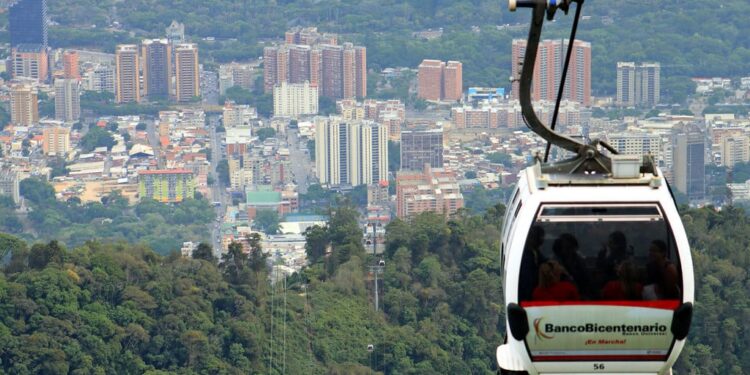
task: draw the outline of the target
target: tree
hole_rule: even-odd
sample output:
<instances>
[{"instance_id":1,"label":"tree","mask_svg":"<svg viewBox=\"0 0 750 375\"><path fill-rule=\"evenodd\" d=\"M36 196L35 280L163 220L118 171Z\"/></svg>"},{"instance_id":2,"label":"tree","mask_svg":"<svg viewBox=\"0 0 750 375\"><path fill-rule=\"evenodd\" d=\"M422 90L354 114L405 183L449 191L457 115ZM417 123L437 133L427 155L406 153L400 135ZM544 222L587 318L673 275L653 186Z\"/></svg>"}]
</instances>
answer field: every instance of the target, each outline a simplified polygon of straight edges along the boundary
<instances>
[{"instance_id":1,"label":"tree","mask_svg":"<svg viewBox=\"0 0 750 375\"><path fill-rule=\"evenodd\" d=\"M90 126L88 132L80 139L79 145L83 152L90 152L99 147L106 147L109 151L116 143L113 136L108 131L98 127L99 126Z\"/></svg>"},{"instance_id":2,"label":"tree","mask_svg":"<svg viewBox=\"0 0 750 375\"><path fill-rule=\"evenodd\" d=\"M270 127L264 127L257 130L256 134L261 142L276 135L276 130Z\"/></svg>"},{"instance_id":3,"label":"tree","mask_svg":"<svg viewBox=\"0 0 750 375\"><path fill-rule=\"evenodd\" d=\"M223 160L220 160L216 168L217 173L219 176L219 181L225 186L229 186L231 182L230 179L229 172L229 168L228 161L225 159L221 159Z\"/></svg>"},{"instance_id":4,"label":"tree","mask_svg":"<svg viewBox=\"0 0 750 375\"><path fill-rule=\"evenodd\" d=\"M194 259L199 259L206 260L212 262L216 261L213 255L213 251L210 245L204 242L200 242L198 246L193 252L192 257Z\"/></svg>"},{"instance_id":5,"label":"tree","mask_svg":"<svg viewBox=\"0 0 750 375\"><path fill-rule=\"evenodd\" d=\"M50 263L62 264L64 257L64 249L60 247L57 241L52 241L45 245L41 244L35 244L31 249L28 258L29 267L37 269L43 269Z\"/></svg>"},{"instance_id":6,"label":"tree","mask_svg":"<svg viewBox=\"0 0 750 375\"><path fill-rule=\"evenodd\" d=\"M256 216L253 222L255 228L267 234L276 234L279 230L279 222L280 220L278 212L275 210L260 210L256 212Z\"/></svg>"},{"instance_id":7,"label":"tree","mask_svg":"<svg viewBox=\"0 0 750 375\"><path fill-rule=\"evenodd\" d=\"M20 194L26 199L33 203L42 205L43 204L47 204L55 201L55 189L45 181L38 178L28 178L21 181L19 185Z\"/></svg>"},{"instance_id":8,"label":"tree","mask_svg":"<svg viewBox=\"0 0 750 375\"><path fill-rule=\"evenodd\" d=\"M336 113L336 104L334 100L328 97L320 96L319 99L319 114L325 116Z\"/></svg>"},{"instance_id":9,"label":"tree","mask_svg":"<svg viewBox=\"0 0 750 375\"><path fill-rule=\"evenodd\" d=\"M317 263L325 254L330 241L327 228L316 225L306 229L305 234L306 241L305 244L306 252L309 259L310 263Z\"/></svg>"}]
</instances>

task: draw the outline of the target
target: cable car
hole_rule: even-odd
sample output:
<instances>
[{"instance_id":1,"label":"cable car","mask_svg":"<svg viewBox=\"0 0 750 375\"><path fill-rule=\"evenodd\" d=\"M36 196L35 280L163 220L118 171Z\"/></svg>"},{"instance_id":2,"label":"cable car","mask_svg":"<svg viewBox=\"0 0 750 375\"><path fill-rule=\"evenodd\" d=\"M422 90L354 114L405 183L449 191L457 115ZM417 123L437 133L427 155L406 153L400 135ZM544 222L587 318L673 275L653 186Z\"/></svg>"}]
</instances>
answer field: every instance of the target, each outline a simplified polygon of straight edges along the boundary
<instances>
[{"instance_id":1,"label":"cable car","mask_svg":"<svg viewBox=\"0 0 750 375\"><path fill-rule=\"evenodd\" d=\"M527 125L551 144L573 153L573 158L558 162L539 161L521 172L517 185L508 203L502 232L500 257L504 289L507 334L505 343L497 348L496 357L500 374L669 374L685 343L691 321L694 292L693 267L688 240L667 181L650 156L619 155L614 148L598 140L587 144L554 132L554 116L551 129L537 118L531 103L531 82L544 16L552 20L557 9L567 10L572 0L510 0L511 10L517 7L533 8L532 22L520 80L520 102ZM575 30L583 1L578 1L571 40L575 40ZM561 82L565 82L565 74L570 58L569 49ZM561 83L558 102L564 89ZM600 148L609 150L606 156Z\"/></svg>"}]
</instances>

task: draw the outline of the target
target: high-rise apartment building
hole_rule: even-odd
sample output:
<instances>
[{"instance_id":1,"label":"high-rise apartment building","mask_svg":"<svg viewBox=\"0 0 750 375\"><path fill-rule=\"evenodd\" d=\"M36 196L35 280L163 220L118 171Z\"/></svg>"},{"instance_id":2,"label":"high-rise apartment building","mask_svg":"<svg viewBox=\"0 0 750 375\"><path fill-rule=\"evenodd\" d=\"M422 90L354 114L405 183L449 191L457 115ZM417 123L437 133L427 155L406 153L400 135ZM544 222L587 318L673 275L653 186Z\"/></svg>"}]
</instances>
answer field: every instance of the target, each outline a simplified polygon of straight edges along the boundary
<instances>
[{"instance_id":1,"label":"high-rise apartment building","mask_svg":"<svg viewBox=\"0 0 750 375\"><path fill-rule=\"evenodd\" d=\"M620 154L629 155L652 155L655 161L660 161L663 153L661 138L658 134L654 134L645 132L625 132L625 133L608 134L608 143L617 150Z\"/></svg>"},{"instance_id":2,"label":"high-rise apartment building","mask_svg":"<svg viewBox=\"0 0 750 375\"><path fill-rule=\"evenodd\" d=\"M195 179L192 171L188 170L174 169L169 170L151 170L139 172L139 196L141 200L150 198L160 202L167 203L181 202L186 199L195 197Z\"/></svg>"},{"instance_id":3,"label":"high-rise apartment building","mask_svg":"<svg viewBox=\"0 0 750 375\"><path fill-rule=\"evenodd\" d=\"M52 156L65 156L70 150L70 129L63 127L54 126L56 127L51 127L43 129L43 151L45 155Z\"/></svg>"},{"instance_id":4,"label":"high-rise apartment building","mask_svg":"<svg viewBox=\"0 0 750 375\"><path fill-rule=\"evenodd\" d=\"M185 43L175 46L176 96L176 102L188 102L200 96L200 84L199 71L198 48L196 44L188 43Z\"/></svg>"},{"instance_id":5,"label":"high-rise apartment building","mask_svg":"<svg viewBox=\"0 0 750 375\"><path fill-rule=\"evenodd\" d=\"M148 39L143 41L141 45L142 53L144 93L149 99L166 98L170 95L170 89L172 66L172 56L171 47L167 39Z\"/></svg>"},{"instance_id":6,"label":"high-rise apartment building","mask_svg":"<svg viewBox=\"0 0 750 375\"><path fill-rule=\"evenodd\" d=\"M79 54L75 51L65 51L62 58L63 62L63 77L66 79L70 79L81 80L81 77L79 65Z\"/></svg>"},{"instance_id":7,"label":"high-rise apartment building","mask_svg":"<svg viewBox=\"0 0 750 375\"><path fill-rule=\"evenodd\" d=\"M672 173L675 187L680 191L687 195L690 200L702 200L705 196L705 137L698 126L691 125L679 132L674 136L673 143L673 168Z\"/></svg>"},{"instance_id":8,"label":"high-rise apartment building","mask_svg":"<svg viewBox=\"0 0 750 375\"><path fill-rule=\"evenodd\" d=\"M636 98L639 103L646 106L653 107L660 103L660 63L642 63L636 71Z\"/></svg>"},{"instance_id":9,"label":"high-rise apartment building","mask_svg":"<svg viewBox=\"0 0 750 375\"><path fill-rule=\"evenodd\" d=\"M443 72L443 100L450 101L460 101L463 93L462 84L462 63L455 61L448 61Z\"/></svg>"},{"instance_id":10,"label":"high-rise apartment building","mask_svg":"<svg viewBox=\"0 0 750 375\"><path fill-rule=\"evenodd\" d=\"M565 39L560 40L544 40L540 42L537 54L537 58L534 70L532 86L532 100L537 101L543 100L556 101L569 41ZM574 40L573 49L563 95L563 99L578 102L585 106L591 106L591 44L580 40ZM525 39L515 39L512 43L512 76L519 79L526 50L527 43ZM512 96L515 100L519 98L519 81L513 81Z\"/></svg>"},{"instance_id":11,"label":"high-rise apartment building","mask_svg":"<svg viewBox=\"0 0 750 375\"><path fill-rule=\"evenodd\" d=\"M416 172L412 171L404 171L398 172L396 180L397 204L397 217L407 219L423 212L433 212L449 216L465 205L455 173L438 168L434 169L427 165L423 171Z\"/></svg>"},{"instance_id":12,"label":"high-rise apartment building","mask_svg":"<svg viewBox=\"0 0 750 375\"><path fill-rule=\"evenodd\" d=\"M11 123L20 126L31 126L39 122L38 100L37 89L31 85L20 84L12 86L10 94L11 116Z\"/></svg>"},{"instance_id":13,"label":"high-rise apartment building","mask_svg":"<svg viewBox=\"0 0 750 375\"><path fill-rule=\"evenodd\" d=\"M9 11L9 23L11 48L16 47L22 44L35 44L42 45L45 49L48 45L47 0L19 0L17 1L12 1Z\"/></svg>"},{"instance_id":14,"label":"high-rise apartment building","mask_svg":"<svg viewBox=\"0 0 750 375\"><path fill-rule=\"evenodd\" d=\"M322 37L318 38L295 36L295 32L288 32L287 41L305 41L298 44L288 44L264 48L264 88L267 93L272 92L273 87L283 82L292 83L301 83L308 82L319 87L319 95L335 99L365 97L367 93L367 61L365 48L348 43L337 46L335 38Z\"/></svg>"},{"instance_id":15,"label":"high-rise apartment building","mask_svg":"<svg viewBox=\"0 0 750 375\"><path fill-rule=\"evenodd\" d=\"M435 101L459 101L462 96L462 63L455 61L441 62L443 61L429 60L423 60L418 69L418 97L426 100Z\"/></svg>"},{"instance_id":16,"label":"high-rise apartment building","mask_svg":"<svg viewBox=\"0 0 750 375\"><path fill-rule=\"evenodd\" d=\"M647 106L652 107L660 103L660 63L648 63L636 64L633 62L617 62L617 91L616 104L619 106L629 107L636 106Z\"/></svg>"},{"instance_id":17,"label":"high-rise apartment building","mask_svg":"<svg viewBox=\"0 0 750 375\"><path fill-rule=\"evenodd\" d=\"M401 131L401 138L400 146L401 156L401 170L422 171L426 164L433 168L443 168L443 129L431 129L429 130L419 130Z\"/></svg>"},{"instance_id":18,"label":"high-rise apartment building","mask_svg":"<svg viewBox=\"0 0 750 375\"><path fill-rule=\"evenodd\" d=\"M385 126L369 121L345 121L337 116L326 119L320 119L316 125L316 171L321 184L336 186L354 186L377 183L388 178L388 150L387 146L388 130Z\"/></svg>"},{"instance_id":19,"label":"high-rise apartment building","mask_svg":"<svg viewBox=\"0 0 750 375\"><path fill-rule=\"evenodd\" d=\"M631 107L636 105L635 85L636 77L636 64L633 62L617 62L617 84L616 105L626 107Z\"/></svg>"},{"instance_id":20,"label":"high-rise apartment building","mask_svg":"<svg viewBox=\"0 0 750 375\"><path fill-rule=\"evenodd\" d=\"M746 163L750 161L750 137L747 135L737 135L723 138L720 147L723 167L732 168L738 163Z\"/></svg>"},{"instance_id":21,"label":"high-rise apartment building","mask_svg":"<svg viewBox=\"0 0 750 375\"><path fill-rule=\"evenodd\" d=\"M418 68L418 97L425 100L436 101L441 100L443 96L442 92L443 82L443 71L445 63L441 61L428 59L422 61Z\"/></svg>"},{"instance_id":22,"label":"high-rise apartment building","mask_svg":"<svg viewBox=\"0 0 750 375\"><path fill-rule=\"evenodd\" d=\"M116 103L128 103L133 102L137 103L141 101L140 72L140 62L138 48L136 45L118 45L116 49Z\"/></svg>"},{"instance_id":23,"label":"high-rise apartment building","mask_svg":"<svg viewBox=\"0 0 750 375\"><path fill-rule=\"evenodd\" d=\"M30 78L36 80L41 83L46 82L49 77L49 60L47 50L42 44L21 44L12 49L12 78Z\"/></svg>"},{"instance_id":24,"label":"high-rise apartment building","mask_svg":"<svg viewBox=\"0 0 750 375\"><path fill-rule=\"evenodd\" d=\"M114 67L107 65L98 65L86 71L83 76L83 86L84 90L100 92L110 92L115 94L116 90L116 80Z\"/></svg>"},{"instance_id":25,"label":"high-rise apartment building","mask_svg":"<svg viewBox=\"0 0 750 375\"><path fill-rule=\"evenodd\" d=\"M67 122L74 122L80 120L80 84L78 80L74 79L57 79L54 84L55 90L55 119Z\"/></svg>"},{"instance_id":26,"label":"high-rise apartment building","mask_svg":"<svg viewBox=\"0 0 750 375\"><path fill-rule=\"evenodd\" d=\"M316 85L311 85L307 82L300 84L289 84L282 82L281 84L274 87L273 95L274 113L275 116L291 116L310 115L318 113L318 89Z\"/></svg>"}]
</instances>

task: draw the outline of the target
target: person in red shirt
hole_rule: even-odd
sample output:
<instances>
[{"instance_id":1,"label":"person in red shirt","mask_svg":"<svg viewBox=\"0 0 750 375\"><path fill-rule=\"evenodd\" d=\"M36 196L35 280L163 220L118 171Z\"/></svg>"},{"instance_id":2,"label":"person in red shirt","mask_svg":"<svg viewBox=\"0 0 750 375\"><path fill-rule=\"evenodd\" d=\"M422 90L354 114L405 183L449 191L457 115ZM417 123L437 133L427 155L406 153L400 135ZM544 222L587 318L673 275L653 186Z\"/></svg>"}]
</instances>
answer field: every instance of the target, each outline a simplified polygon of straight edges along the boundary
<instances>
[{"instance_id":1,"label":"person in red shirt","mask_svg":"<svg viewBox=\"0 0 750 375\"><path fill-rule=\"evenodd\" d=\"M601 294L603 300L617 301L628 300L640 300L643 289L643 285L638 282L638 276L635 267L631 261L624 261L616 266L617 280L609 281L604 287Z\"/></svg>"},{"instance_id":2,"label":"person in red shirt","mask_svg":"<svg viewBox=\"0 0 750 375\"><path fill-rule=\"evenodd\" d=\"M533 300L538 301L575 301L580 300L580 295L576 286L572 282L563 279L563 275L568 275L563 266L558 261L548 261L540 265L539 272L539 285L533 290ZM571 278L567 277L568 280Z\"/></svg>"}]
</instances>

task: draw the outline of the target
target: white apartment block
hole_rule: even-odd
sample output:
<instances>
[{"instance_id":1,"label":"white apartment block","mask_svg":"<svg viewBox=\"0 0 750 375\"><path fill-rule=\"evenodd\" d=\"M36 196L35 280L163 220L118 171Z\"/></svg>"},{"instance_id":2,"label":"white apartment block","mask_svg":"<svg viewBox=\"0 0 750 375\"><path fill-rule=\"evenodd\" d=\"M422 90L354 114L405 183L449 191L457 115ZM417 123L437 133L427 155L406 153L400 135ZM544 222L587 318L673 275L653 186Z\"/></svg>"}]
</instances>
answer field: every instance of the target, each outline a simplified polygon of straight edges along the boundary
<instances>
[{"instance_id":1,"label":"white apartment block","mask_svg":"<svg viewBox=\"0 0 750 375\"><path fill-rule=\"evenodd\" d=\"M274 116L296 117L302 115L313 115L318 113L318 87L307 82L300 84L290 84L283 81L280 85L276 85L273 90Z\"/></svg>"},{"instance_id":2,"label":"white apartment block","mask_svg":"<svg viewBox=\"0 0 750 375\"><path fill-rule=\"evenodd\" d=\"M320 183L326 185L339 186L343 185L354 186L377 183L387 179L388 167L388 127L369 121L346 121L339 117L320 118L316 124L316 170Z\"/></svg>"}]
</instances>

